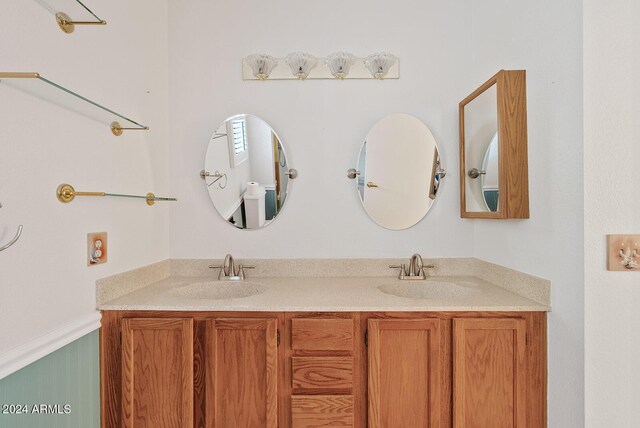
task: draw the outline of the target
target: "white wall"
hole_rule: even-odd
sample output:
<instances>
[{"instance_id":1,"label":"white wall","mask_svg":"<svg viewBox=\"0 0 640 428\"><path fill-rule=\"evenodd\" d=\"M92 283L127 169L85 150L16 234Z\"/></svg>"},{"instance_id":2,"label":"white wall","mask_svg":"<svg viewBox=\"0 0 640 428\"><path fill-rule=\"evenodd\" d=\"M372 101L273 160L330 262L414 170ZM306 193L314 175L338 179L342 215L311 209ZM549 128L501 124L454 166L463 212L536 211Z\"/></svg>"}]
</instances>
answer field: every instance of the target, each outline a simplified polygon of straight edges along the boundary
<instances>
[{"instance_id":1,"label":"white wall","mask_svg":"<svg viewBox=\"0 0 640 428\"><path fill-rule=\"evenodd\" d=\"M551 279L553 311L549 316L549 427L580 427L584 424L583 317L582 78L581 0L551 1L500 0L449 2L402 0L393 4L358 1L336 3L283 1L275 3L250 0L242 5L201 0L178 0L170 2L170 45L171 184L183 201L171 209L171 257L222 257L228 251L239 257L402 257L418 251L429 257L473 256ZM502 68L528 70L531 220L502 222L464 220L459 219L457 102ZM300 170L286 207L274 224L259 232L245 232L226 225L215 212L198 175L210 135L221 120L237 112L261 116L276 130L287 150L289 166ZM403 232L386 231L369 220L360 205L354 183L344 177L347 169L356 165L360 145L369 128L385 115L399 112L411 113L425 122L433 132L442 152L443 166L449 172L434 207L420 224ZM381 49L399 55L401 79L394 81L241 81L241 58L253 52L266 52L279 57L298 49L320 56L342 48L361 56Z\"/></svg>"},{"instance_id":2,"label":"white wall","mask_svg":"<svg viewBox=\"0 0 640 428\"><path fill-rule=\"evenodd\" d=\"M228 251L239 257L408 257L417 250L426 256L471 256L472 224L459 219L457 172L457 104L469 90L470 15L467 2L400 0L392 5L361 0L346 2L304 2L285 0L274 3L254 0L238 3L197 0L175 0L170 2L170 126L172 186L182 202L172 207L171 257L223 257ZM444 168L450 172L429 215L415 227L398 233L382 229L367 217L357 195L355 182L346 178L346 170L356 166L359 149L369 129L381 118L397 112L411 113L425 122L433 132L441 150ZM215 211L199 176L208 142L216 126L228 116L240 113L256 114L272 126L286 149L289 168L298 168L300 176L293 183L286 206L272 225L258 232L238 230L226 224ZM399 55L401 79L385 81L241 81L241 58L255 52L266 52L281 58L293 50L306 50L319 57L344 48L361 57L385 49Z\"/></svg>"},{"instance_id":3,"label":"white wall","mask_svg":"<svg viewBox=\"0 0 640 428\"><path fill-rule=\"evenodd\" d=\"M58 30L53 14L36 1L3 1L2 14L6 18L0 28L0 71L37 71L46 77L150 126L151 131L125 133L121 138L114 137L107 126L34 97L0 85L0 201L5 205L0 211L0 243L12 237L18 224L24 224L23 238L0 257L0 354L69 323L78 323L95 313L95 279L168 258L168 204L161 202L150 208L141 200L80 198L65 206L56 200L55 190L60 183L69 182L79 190L168 194L167 121L167 12L165 3L152 0L113 0L90 5L109 23L106 27L82 27L69 36ZM86 267L86 233L104 230L109 233L109 262L104 266ZM73 16L83 16L77 5L66 12Z\"/></svg>"},{"instance_id":4,"label":"white wall","mask_svg":"<svg viewBox=\"0 0 640 428\"><path fill-rule=\"evenodd\" d=\"M638 53L640 34L637 19L640 14L640 4L635 0L620 0L609 2L586 0L584 6L584 104L585 140L584 152L585 220L585 319L586 341L586 418L588 427L636 427L640 418L638 399L640 348L640 313L638 306L640 299L640 272L607 272L606 267L606 235L621 233L640 234L638 186L640 158L640 122L637 117L640 110L640 57Z\"/></svg>"},{"instance_id":5,"label":"white wall","mask_svg":"<svg viewBox=\"0 0 640 428\"><path fill-rule=\"evenodd\" d=\"M527 70L530 199L531 219L518 221L471 220L475 225L474 256L486 260L549 279L552 283L552 311L549 315L549 426L566 428L584 426L583 371L583 309L584 303L583 276L582 95L582 67L581 0L561 1L487 0L473 3L473 64L474 86L467 88L469 92L501 68Z\"/></svg>"}]
</instances>

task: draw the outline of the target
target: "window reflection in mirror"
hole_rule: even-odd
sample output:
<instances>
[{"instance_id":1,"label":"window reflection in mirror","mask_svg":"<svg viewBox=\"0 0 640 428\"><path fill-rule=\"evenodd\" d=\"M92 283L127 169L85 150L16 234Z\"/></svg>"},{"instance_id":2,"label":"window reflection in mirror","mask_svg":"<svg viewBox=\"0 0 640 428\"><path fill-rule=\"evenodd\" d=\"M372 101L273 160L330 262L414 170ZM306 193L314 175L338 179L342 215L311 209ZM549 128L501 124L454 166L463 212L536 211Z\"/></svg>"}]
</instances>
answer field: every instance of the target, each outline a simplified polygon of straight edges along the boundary
<instances>
[{"instance_id":1,"label":"window reflection in mirror","mask_svg":"<svg viewBox=\"0 0 640 428\"><path fill-rule=\"evenodd\" d=\"M435 139L427 126L416 117L406 114L394 114L379 121L368 133L360 151L358 163L357 191L365 210L373 221L383 227L393 230L402 230L417 224L429 211L438 193L441 179L440 157Z\"/></svg>"},{"instance_id":2,"label":"window reflection in mirror","mask_svg":"<svg viewBox=\"0 0 640 428\"><path fill-rule=\"evenodd\" d=\"M286 203L289 179L286 174L288 170L286 154L280 139L268 123L255 116L242 114L231 117L221 124L210 139L205 159L205 180L210 198L219 214L230 224L240 229L259 229L268 225L278 216Z\"/></svg>"}]
</instances>

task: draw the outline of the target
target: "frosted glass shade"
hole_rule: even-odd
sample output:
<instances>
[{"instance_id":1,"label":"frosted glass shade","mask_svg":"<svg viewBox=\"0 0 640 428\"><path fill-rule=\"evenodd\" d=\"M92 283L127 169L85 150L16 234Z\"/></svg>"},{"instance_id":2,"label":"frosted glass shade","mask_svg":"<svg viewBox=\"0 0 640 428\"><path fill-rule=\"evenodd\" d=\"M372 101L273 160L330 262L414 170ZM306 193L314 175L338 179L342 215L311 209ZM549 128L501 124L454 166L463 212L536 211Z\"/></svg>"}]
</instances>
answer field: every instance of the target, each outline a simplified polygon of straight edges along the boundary
<instances>
[{"instance_id":1,"label":"frosted glass shade","mask_svg":"<svg viewBox=\"0 0 640 428\"><path fill-rule=\"evenodd\" d=\"M277 59L269 55L263 54L252 54L246 58L246 62L251 68L255 77L260 80L266 80L269 76L271 72L275 67L279 61Z\"/></svg>"},{"instance_id":2,"label":"frosted glass shade","mask_svg":"<svg viewBox=\"0 0 640 428\"><path fill-rule=\"evenodd\" d=\"M356 62L356 57L350 53L341 51L330 54L327 57L325 63L328 68L333 76L338 79L344 79L349 73L351 66Z\"/></svg>"},{"instance_id":3,"label":"frosted glass shade","mask_svg":"<svg viewBox=\"0 0 640 428\"><path fill-rule=\"evenodd\" d=\"M383 52L379 52L368 56L364 61L365 65L372 75L374 77L377 79L384 79L388 72L391 67L396 63L397 59L395 55L388 53Z\"/></svg>"},{"instance_id":4,"label":"frosted glass shade","mask_svg":"<svg viewBox=\"0 0 640 428\"><path fill-rule=\"evenodd\" d=\"M294 52L286 55L286 63L290 66L292 74L299 79L306 79L311 70L315 67L317 63L317 59L311 55L307 53L301 52Z\"/></svg>"}]
</instances>

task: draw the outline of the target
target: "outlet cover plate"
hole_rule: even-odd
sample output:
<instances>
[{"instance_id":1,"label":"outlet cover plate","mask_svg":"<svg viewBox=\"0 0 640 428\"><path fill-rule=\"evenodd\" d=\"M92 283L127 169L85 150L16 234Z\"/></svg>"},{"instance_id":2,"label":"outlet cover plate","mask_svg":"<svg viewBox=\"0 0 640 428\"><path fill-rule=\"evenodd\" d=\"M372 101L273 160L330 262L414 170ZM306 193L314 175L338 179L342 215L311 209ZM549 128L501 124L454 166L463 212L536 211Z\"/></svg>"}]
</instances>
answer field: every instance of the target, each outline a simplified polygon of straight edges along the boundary
<instances>
[{"instance_id":1,"label":"outlet cover plate","mask_svg":"<svg viewBox=\"0 0 640 428\"><path fill-rule=\"evenodd\" d=\"M87 266L93 266L106 263L108 260L108 255L107 232L100 232L98 233L91 233L87 234Z\"/></svg>"},{"instance_id":2,"label":"outlet cover plate","mask_svg":"<svg viewBox=\"0 0 640 428\"><path fill-rule=\"evenodd\" d=\"M640 272L640 268L627 268L623 263L623 258L620 254L621 250L626 254L632 254L634 250L637 250L640 255L640 235L620 235L607 235L607 246L608 268L609 271L632 271ZM640 257L632 258L636 263L640 264Z\"/></svg>"}]
</instances>

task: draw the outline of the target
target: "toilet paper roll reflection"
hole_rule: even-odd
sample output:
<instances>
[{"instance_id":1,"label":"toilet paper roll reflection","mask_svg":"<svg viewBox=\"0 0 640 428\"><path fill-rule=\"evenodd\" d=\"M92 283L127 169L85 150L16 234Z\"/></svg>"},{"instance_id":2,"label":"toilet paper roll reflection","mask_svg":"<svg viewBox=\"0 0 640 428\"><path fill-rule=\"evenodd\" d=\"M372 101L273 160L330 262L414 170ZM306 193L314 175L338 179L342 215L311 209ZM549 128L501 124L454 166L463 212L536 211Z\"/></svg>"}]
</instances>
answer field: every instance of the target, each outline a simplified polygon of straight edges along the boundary
<instances>
[{"instance_id":1,"label":"toilet paper roll reflection","mask_svg":"<svg viewBox=\"0 0 640 428\"><path fill-rule=\"evenodd\" d=\"M247 186L246 194L252 196L257 196L259 193L259 183L257 182L249 182L248 181Z\"/></svg>"}]
</instances>

